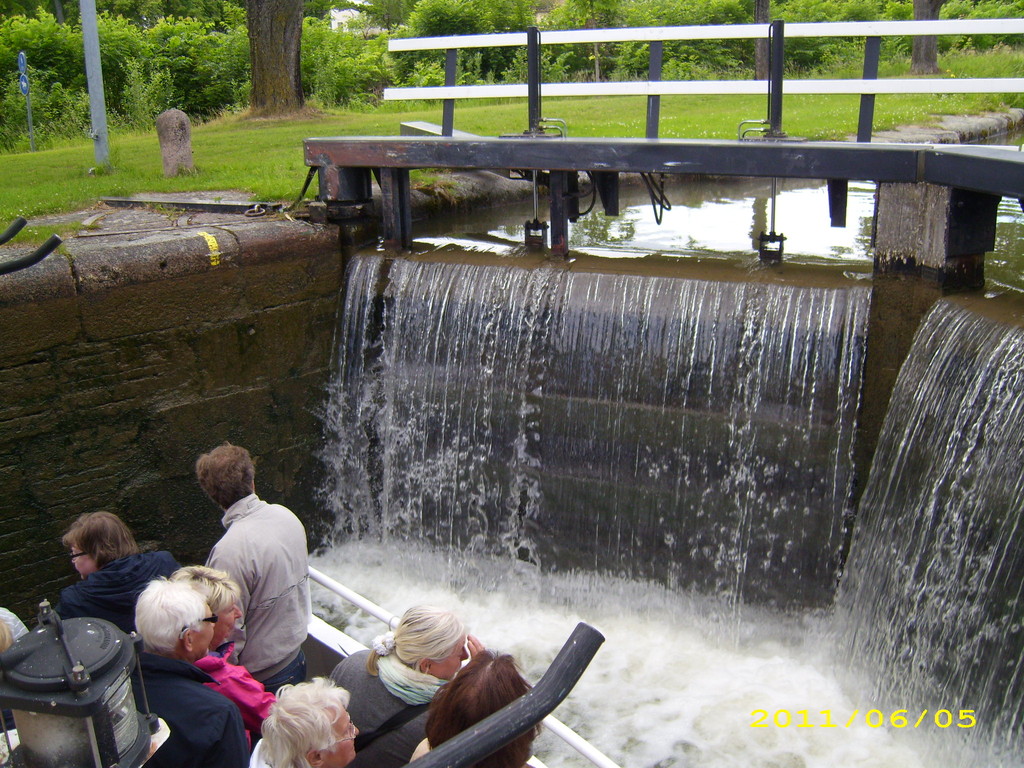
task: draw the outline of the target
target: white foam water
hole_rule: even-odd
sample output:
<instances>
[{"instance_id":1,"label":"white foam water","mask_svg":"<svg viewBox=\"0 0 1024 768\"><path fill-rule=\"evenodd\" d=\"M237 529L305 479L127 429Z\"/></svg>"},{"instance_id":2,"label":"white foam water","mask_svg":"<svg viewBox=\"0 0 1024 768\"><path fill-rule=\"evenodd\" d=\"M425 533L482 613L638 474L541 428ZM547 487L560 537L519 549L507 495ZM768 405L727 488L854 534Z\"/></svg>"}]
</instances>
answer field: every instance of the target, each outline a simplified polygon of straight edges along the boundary
<instances>
[{"instance_id":1,"label":"white foam water","mask_svg":"<svg viewBox=\"0 0 1024 768\"><path fill-rule=\"evenodd\" d=\"M580 620L596 626L607 638L575 689L554 714L625 768L923 768L937 763L924 761L916 733L869 726L865 715L874 705L848 696L832 671L838 666L829 654L828 618L817 613L783 614L748 608L738 617L735 606L669 591L655 584L590 574L542 574L531 566L481 558L467 559L402 543L381 545L364 541L341 544L315 557L311 564L397 614L418 603L453 608L489 648L514 654L529 679L537 681ZM320 587L314 587L315 612L367 644L384 626ZM535 744L538 756L552 768L575 768L590 764L548 733Z\"/></svg>"}]
</instances>

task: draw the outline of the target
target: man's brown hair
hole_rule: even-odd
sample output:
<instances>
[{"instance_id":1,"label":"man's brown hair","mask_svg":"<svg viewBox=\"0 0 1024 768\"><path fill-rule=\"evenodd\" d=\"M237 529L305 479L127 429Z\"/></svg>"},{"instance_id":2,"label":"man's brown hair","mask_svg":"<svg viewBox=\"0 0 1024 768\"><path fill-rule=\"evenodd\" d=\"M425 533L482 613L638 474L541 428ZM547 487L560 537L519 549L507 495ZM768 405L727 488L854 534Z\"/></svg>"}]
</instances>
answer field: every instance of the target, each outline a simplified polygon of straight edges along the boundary
<instances>
[{"instance_id":1,"label":"man's brown hair","mask_svg":"<svg viewBox=\"0 0 1024 768\"><path fill-rule=\"evenodd\" d=\"M499 710L529 691L531 686L521 675L512 656L484 650L476 654L451 681L438 690L430 705L425 730L431 748L435 748ZM523 768L531 754L534 740L540 728L534 728L475 764L472 768Z\"/></svg>"},{"instance_id":2,"label":"man's brown hair","mask_svg":"<svg viewBox=\"0 0 1024 768\"><path fill-rule=\"evenodd\" d=\"M120 558L139 553L139 549L131 530L117 515L103 511L81 514L63 536L62 542L69 550L76 549L92 557L98 568L102 568L109 563Z\"/></svg>"},{"instance_id":3,"label":"man's brown hair","mask_svg":"<svg viewBox=\"0 0 1024 768\"><path fill-rule=\"evenodd\" d=\"M196 463L196 473L200 486L218 506L225 510L241 499L253 493L255 469L249 452L244 448L227 442L200 456Z\"/></svg>"}]
</instances>

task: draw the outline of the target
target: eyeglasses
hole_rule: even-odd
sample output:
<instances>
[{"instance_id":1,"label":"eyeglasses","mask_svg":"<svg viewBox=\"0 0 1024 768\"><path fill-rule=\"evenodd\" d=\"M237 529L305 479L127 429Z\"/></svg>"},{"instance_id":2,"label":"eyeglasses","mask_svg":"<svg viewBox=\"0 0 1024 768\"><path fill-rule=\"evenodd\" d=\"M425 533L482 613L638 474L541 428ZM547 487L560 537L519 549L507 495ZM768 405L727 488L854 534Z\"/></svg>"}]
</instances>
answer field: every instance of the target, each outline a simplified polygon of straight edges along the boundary
<instances>
[{"instance_id":1,"label":"eyeglasses","mask_svg":"<svg viewBox=\"0 0 1024 768\"><path fill-rule=\"evenodd\" d=\"M199 621L204 622L215 624L219 621L219 616L216 614L212 614L211 616L205 617ZM183 638L186 632L193 628L190 626L184 626L179 634L179 638Z\"/></svg>"},{"instance_id":2,"label":"eyeglasses","mask_svg":"<svg viewBox=\"0 0 1024 768\"><path fill-rule=\"evenodd\" d=\"M359 732L358 728L350 721L343 737L336 740L328 749L328 751L333 749L338 745L347 741L353 740L358 736Z\"/></svg>"},{"instance_id":3,"label":"eyeglasses","mask_svg":"<svg viewBox=\"0 0 1024 768\"><path fill-rule=\"evenodd\" d=\"M69 557L71 561L73 561L78 558L87 554L86 552L82 551L83 552L71 553Z\"/></svg>"}]
</instances>

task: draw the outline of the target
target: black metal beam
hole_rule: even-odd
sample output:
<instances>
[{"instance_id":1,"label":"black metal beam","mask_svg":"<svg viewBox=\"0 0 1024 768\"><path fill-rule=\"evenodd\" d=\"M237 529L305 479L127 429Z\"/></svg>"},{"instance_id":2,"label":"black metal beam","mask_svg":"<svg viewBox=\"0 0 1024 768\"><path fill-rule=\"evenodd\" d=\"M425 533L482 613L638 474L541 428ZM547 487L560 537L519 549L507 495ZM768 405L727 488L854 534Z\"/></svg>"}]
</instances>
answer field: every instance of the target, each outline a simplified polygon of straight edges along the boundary
<instances>
[{"instance_id":1,"label":"black metal beam","mask_svg":"<svg viewBox=\"0 0 1024 768\"><path fill-rule=\"evenodd\" d=\"M1024 197L1024 153L991 147L954 145L940 146L832 142L609 139L556 139L403 136L315 138L304 140L307 166L354 168L426 168L479 169L508 168L544 171L644 172L678 174L857 180L881 182L926 182L1017 198Z\"/></svg>"},{"instance_id":2,"label":"black metal beam","mask_svg":"<svg viewBox=\"0 0 1024 768\"><path fill-rule=\"evenodd\" d=\"M1014 152L991 147L959 145L929 149L924 152L922 180L936 184L1015 198L1024 197L1024 152Z\"/></svg>"},{"instance_id":3,"label":"black metal beam","mask_svg":"<svg viewBox=\"0 0 1024 768\"><path fill-rule=\"evenodd\" d=\"M577 139L401 137L357 137L313 138L305 140L305 164L316 166L473 169L512 168L527 170L606 171L795 178L824 178L903 182L921 181L919 163L925 148L919 145L877 145L842 142L653 140L641 139Z\"/></svg>"}]
</instances>

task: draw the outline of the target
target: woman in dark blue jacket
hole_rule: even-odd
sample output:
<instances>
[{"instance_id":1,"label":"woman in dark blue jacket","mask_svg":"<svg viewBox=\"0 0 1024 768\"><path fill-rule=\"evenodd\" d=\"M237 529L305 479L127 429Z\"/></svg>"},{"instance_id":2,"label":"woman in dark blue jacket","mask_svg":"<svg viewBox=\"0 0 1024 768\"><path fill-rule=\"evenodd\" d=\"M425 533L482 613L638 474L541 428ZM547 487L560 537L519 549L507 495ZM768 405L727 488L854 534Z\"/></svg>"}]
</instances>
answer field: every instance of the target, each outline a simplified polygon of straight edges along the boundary
<instances>
[{"instance_id":1,"label":"woman in dark blue jacket","mask_svg":"<svg viewBox=\"0 0 1024 768\"><path fill-rule=\"evenodd\" d=\"M109 620L127 633L135 630L134 610L138 596L153 578L169 576L180 567L170 553L165 551L141 553L130 530L120 518L108 511L82 514L69 528L61 541L69 549L71 561L83 580L63 590L56 610L62 618L91 617Z\"/></svg>"}]
</instances>

